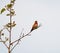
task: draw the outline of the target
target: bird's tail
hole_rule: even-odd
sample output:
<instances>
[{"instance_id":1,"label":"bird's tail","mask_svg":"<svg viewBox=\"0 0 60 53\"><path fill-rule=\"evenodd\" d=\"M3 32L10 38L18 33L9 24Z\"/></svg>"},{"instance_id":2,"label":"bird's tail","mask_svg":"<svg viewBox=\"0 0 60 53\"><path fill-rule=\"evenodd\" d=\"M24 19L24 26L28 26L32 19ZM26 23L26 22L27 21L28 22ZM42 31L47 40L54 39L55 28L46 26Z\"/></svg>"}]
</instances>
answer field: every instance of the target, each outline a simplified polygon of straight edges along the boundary
<instances>
[{"instance_id":1,"label":"bird's tail","mask_svg":"<svg viewBox=\"0 0 60 53\"><path fill-rule=\"evenodd\" d=\"M33 31L33 27L30 31L31 33Z\"/></svg>"}]
</instances>

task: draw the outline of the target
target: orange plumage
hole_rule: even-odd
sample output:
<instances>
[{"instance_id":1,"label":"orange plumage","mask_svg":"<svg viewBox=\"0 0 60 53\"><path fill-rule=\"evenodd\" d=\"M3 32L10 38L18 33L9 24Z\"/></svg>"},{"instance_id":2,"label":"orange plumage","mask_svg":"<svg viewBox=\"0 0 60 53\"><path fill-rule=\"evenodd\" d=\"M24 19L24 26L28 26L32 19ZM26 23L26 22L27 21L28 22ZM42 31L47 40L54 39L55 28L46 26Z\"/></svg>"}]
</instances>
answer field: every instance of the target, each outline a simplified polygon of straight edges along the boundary
<instances>
[{"instance_id":1,"label":"orange plumage","mask_svg":"<svg viewBox=\"0 0 60 53\"><path fill-rule=\"evenodd\" d=\"M35 21L32 27L31 31L32 31L38 28L38 23L39 22Z\"/></svg>"}]
</instances>

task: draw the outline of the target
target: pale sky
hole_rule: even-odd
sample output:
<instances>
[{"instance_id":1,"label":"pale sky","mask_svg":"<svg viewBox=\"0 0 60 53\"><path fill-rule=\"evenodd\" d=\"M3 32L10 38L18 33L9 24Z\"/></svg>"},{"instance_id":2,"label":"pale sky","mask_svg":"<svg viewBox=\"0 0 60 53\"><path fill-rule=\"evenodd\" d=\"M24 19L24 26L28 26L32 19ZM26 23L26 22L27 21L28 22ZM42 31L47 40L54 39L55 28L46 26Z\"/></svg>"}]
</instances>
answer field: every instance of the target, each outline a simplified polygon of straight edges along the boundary
<instances>
[{"instance_id":1,"label":"pale sky","mask_svg":"<svg viewBox=\"0 0 60 53\"><path fill-rule=\"evenodd\" d=\"M35 20L37 20L40 25L41 22L42 26L36 30L32 32L30 37L26 37L23 39L22 40L12 52L13 53L60 53L60 0L16 0L15 5L14 7L16 12L16 16L14 16L13 20L15 20L17 25L16 26L13 30L13 34L17 34L13 37L13 39L17 39L18 37L18 35L21 31L23 27L24 29L24 31L23 31L25 34L28 33L31 28L32 25ZM5 12L1 15L0 16L0 30L2 26L2 25L6 24L9 20L9 19L10 18L5 16L6 12ZM7 50L5 46L0 43L0 53L7 53ZM7 4L9 0L0 0L0 9L5 6L6 2Z\"/></svg>"}]
</instances>

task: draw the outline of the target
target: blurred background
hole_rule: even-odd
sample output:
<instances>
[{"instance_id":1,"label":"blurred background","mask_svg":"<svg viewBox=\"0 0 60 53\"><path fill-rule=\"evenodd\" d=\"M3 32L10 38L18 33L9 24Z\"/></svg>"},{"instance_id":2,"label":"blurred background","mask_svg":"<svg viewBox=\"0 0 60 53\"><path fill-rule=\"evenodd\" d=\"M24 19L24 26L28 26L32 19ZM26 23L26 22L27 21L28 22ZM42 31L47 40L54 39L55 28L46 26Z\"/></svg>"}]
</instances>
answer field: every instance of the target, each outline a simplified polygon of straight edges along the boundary
<instances>
[{"instance_id":1,"label":"blurred background","mask_svg":"<svg viewBox=\"0 0 60 53\"><path fill-rule=\"evenodd\" d=\"M16 12L16 16L15 16L11 19L14 21L15 20L17 25L15 25L17 26L13 28L12 33L12 39L13 37L12 41L18 38L20 33L21 33L22 29L24 29L23 32L25 34L29 32L30 31L33 24L36 19L40 25L41 24L43 25L39 28L35 30L30 34L32 35L24 38L23 38L21 42L20 41L20 45L19 43L12 52L13 53L18 53L16 52L23 53L60 53L60 0L16 0L14 7L14 8ZM9 12L5 12L1 15L0 16L0 30L3 26L4 25L9 22L9 17L4 14L8 13ZM7 49L1 42L0 45L0 53L7 53ZM0 9L4 7L5 5L9 3L9 0L0 0ZM7 31L6 33L8 33Z\"/></svg>"}]
</instances>

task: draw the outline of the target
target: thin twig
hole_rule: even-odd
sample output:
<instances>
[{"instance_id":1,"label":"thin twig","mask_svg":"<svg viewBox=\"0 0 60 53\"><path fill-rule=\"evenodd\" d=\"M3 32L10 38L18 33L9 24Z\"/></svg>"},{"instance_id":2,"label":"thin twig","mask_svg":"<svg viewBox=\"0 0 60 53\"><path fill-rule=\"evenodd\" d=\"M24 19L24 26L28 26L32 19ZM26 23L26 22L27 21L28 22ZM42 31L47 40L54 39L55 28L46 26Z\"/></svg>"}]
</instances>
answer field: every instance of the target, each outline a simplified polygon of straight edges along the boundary
<instances>
[{"instance_id":1,"label":"thin twig","mask_svg":"<svg viewBox=\"0 0 60 53\"><path fill-rule=\"evenodd\" d=\"M23 32L24 28L23 28L20 34L20 37L18 38L20 38Z\"/></svg>"},{"instance_id":2,"label":"thin twig","mask_svg":"<svg viewBox=\"0 0 60 53\"><path fill-rule=\"evenodd\" d=\"M9 32L10 32L8 28L6 28Z\"/></svg>"},{"instance_id":3,"label":"thin twig","mask_svg":"<svg viewBox=\"0 0 60 53\"><path fill-rule=\"evenodd\" d=\"M3 41L0 37L0 42L2 42L8 49L7 43L6 45L5 41ZM1 37L1 33L0 35Z\"/></svg>"},{"instance_id":4,"label":"thin twig","mask_svg":"<svg viewBox=\"0 0 60 53\"><path fill-rule=\"evenodd\" d=\"M18 39L18 41L13 47L11 50L11 51L18 45L19 41ZM20 34L21 37L22 34L24 29L23 28ZM10 44L13 45L13 43ZM19 36L19 38L20 38L20 37Z\"/></svg>"},{"instance_id":5,"label":"thin twig","mask_svg":"<svg viewBox=\"0 0 60 53\"><path fill-rule=\"evenodd\" d=\"M2 30L7 29L9 32L9 29L8 28L4 26L5 27L0 30L0 31L4 31Z\"/></svg>"},{"instance_id":6,"label":"thin twig","mask_svg":"<svg viewBox=\"0 0 60 53\"><path fill-rule=\"evenodd\" d=\"M5 27L0 30L2 32L5 28Z\"/></svg>"},{"instance_id":7,"label":"thin twig","mask_svg":"<svg viewBox=\"0 0 60 53\"><path fill-rule=\"evenodd\" d=\"M0 38L1 40L1 35L2 31L6 28L2 28L0 31Z\"/></svg>"},{"instance_id":8,"label":"thin twig","mask_svg":"<svg viewBox=\"0 0 60 53\"><path fill-rule=\"evenodd\" d=\"M24 29L22 29L22 30L19 37L20 38L22 34ZM10 45L11 45L16 42L16 41L17 40L13 41Z\"/></svg>"},{"instance_id":9,"label":"thin twig","mask_svg":"<svg viewBox=\"0 0 60 53\"><path fill-rule=\"evenodd\" d=\"M17 42L11 50L12 51L18 44L21 39L29 35L31 32L27 33L29 34L23 35L21 35L23 36L11 43L11 45L15 43L16 42Z\"/></svg>"},{"instance_id":10,"label":"thin twig","mask_svg":"<svg viewBox=\"0 0 60 53\"><path fill-rule=\"evenodd\" d=\"M21 37L18 39L12 42L11 45L20 40L25 37L29 35L32 31L31 31L25 35L23 33L22 37ZM38 26L38 27L39 28L41 25Z\"/></svg>"},{"instance_id":11,"label":"thin twig","mask_svg":"<svg viewBox=\"0 0 60 53\"><path fill-rule=\"evenodd\" d=\"M29 35L31 32L29 32L29 33L25 35L23 33L22 37L21 37L18 39L12 42L11 44L14 44L16 42Z\"/></svg>"},{"instance_id":12,"label":"thin twig","mask_svg":"<svg viewBox=\"0 0 60 53\"><path fill-rule=\"evenodd\" d=\"M0 42L6 42L2 40L3 41L0 40Z\"/></svg>"},{"instance_id":13,"label":"thin twig","mask_svg":"<svg viewBox=\"0 0 60 53\"><path fill-rule=\"evenodd\" d=\"M18 45L19 41L18 41L11 50L11 51Z\"/></svg>"},{"instance_id":14,"label":"thin twig","mask_svg":"<svg viewBox=\"0 0 60 53\"><path fill-rule=\"evenodd\" d=\"M8 49L7 43L6 45L5 41L3 41L0 37L0 42L2 42ZM5 27L0 30L1 32L5 29L7 29L9 32L8 28ZM0 35L1 37L1 33Z\"/></svg>"},{"instance_id":15,"label":"thin twig","mask_svg":"<svg viewBox=\"0 0 60 53\"><path fill-rule=\"evenodd\" d=\"M6 42L1 39L2 43L8 48L7 44L4 43Z\"/></svg>"}]
</instances>

